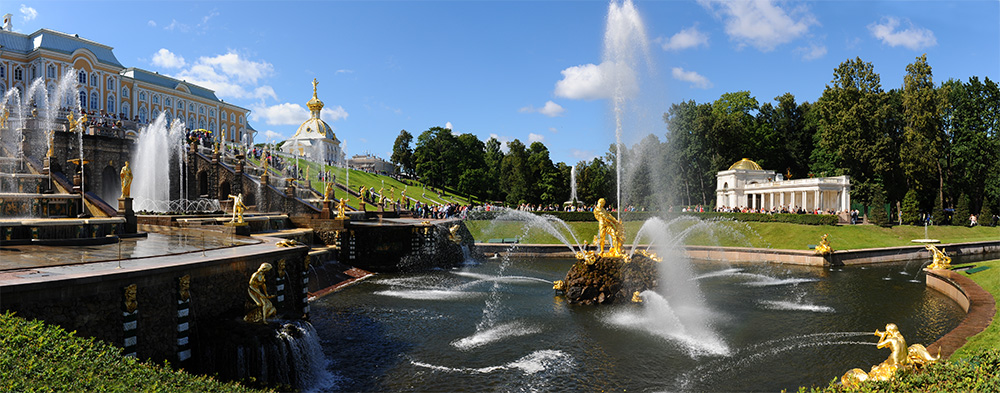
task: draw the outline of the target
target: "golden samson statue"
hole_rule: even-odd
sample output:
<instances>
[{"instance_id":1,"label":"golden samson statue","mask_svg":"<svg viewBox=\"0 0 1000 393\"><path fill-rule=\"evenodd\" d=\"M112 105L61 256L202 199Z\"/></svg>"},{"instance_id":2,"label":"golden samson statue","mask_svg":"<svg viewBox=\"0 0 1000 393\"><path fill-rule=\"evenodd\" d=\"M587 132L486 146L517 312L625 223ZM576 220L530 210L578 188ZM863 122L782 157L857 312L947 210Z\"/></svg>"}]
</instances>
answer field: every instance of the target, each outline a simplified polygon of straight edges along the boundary
<instances>
[{"instance_id":1,"label":"golden samson statue","mask_svg":"<svg viewBox=\"0 0 1000 393\"><path fill-rule=\"evenodd\" d=\"M906 342L895 324L888 323L884 332L876 330L875 336L880 337L876 348L889 348L891 352L889 357L883 362L874 366L867 372L859 368L851 369L841 377L841 383L847 386L856 386L860 383L869 380L887 381L893 378L898 370L910 370L915 367L919 367L936 362L941 356L932 356L922 344L915 344L907 347Z\"/></svg>"},{"instance_id":2,"label":"golden samson statue","mask_svg":"<svg viewBox=\"0 0 1000 393\"><path fill-rule=\"evenodd\" d=\"M926 268L934 270L939 270L950 269L951 258L944 253L944 249L939 250L933 245L928 244L924 247L931 252L933 256L933 262Z\"/></svg>"}]
</instances>

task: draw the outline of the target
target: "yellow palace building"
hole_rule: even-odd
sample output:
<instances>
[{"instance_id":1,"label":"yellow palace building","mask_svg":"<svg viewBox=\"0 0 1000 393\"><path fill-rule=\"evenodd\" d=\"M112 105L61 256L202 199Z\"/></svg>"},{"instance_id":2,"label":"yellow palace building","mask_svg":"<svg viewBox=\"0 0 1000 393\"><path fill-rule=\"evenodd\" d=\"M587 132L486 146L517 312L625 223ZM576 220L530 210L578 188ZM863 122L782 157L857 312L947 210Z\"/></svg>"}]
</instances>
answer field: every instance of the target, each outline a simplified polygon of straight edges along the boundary
<instances>
[{"instance_id":1,"label":"yellow palace building","mask_svg":"<svg viewBox=\"0 0 1000 393\"><path fill-rule=\"evenodd\" d=\"M123 66L114 55L112 47L73 35L47 29L41 29L30 34L14 32L10 22L11 14L6 14L0 36L0 93L16 88L22 95L35 80L41 78L50 96L54 94L60 77L71 70L76 80L76 95L82 108L94 120L121 121L128 134L134 134L141 126L155 120L162 112L170 120L178 119L183 121L189 129L208 129L217 138L223 134L229 143L252 143L256 132L247 122L248 109L222 101L210 89L138 68ZM68 99L59 106L75 110Z\"/></svg>"}]
</instances>

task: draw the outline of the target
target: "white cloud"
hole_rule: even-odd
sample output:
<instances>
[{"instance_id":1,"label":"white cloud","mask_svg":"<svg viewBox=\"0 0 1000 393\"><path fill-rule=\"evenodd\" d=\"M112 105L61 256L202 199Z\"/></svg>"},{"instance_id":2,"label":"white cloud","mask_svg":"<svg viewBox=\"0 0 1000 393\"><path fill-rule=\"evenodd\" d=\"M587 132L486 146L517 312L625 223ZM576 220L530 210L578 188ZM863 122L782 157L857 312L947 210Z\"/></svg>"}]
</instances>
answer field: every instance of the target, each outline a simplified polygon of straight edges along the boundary
<instances>
[{"instance_id":1,"label":"white cloud","mask_svg":"<svg viewBox=\"0 0 1000 393\"><path fill-rule=\"evenodd\" d=\"M541 108L535 108L531 106L524 107L519 109L519 112L524 113L539 113L550 117L554 117L562 115L566 111L563 107L557 104L550 100Z\"/></svg>"},{"instance_id":2,"label":"white cloud","mask_svg":"<svg viewBox=\"0 0 1000 393\"><path fill-rule=\"evenodd\" d=\"M26 6L25 4L21 4L19 11L22 15L25 22L35 19L38 15L38 12L34 8Z\"/></svg>"},{"instance_id":3,"label":"white cloud","mask_svg":"<svg viewBox=\"0 0 1000 393\"><path fill-rule=\"evenodd\" d=\"M792 41L806 34L810 26L819 24L818 20L812 15L803 4L788 11L778 6L771 0L737 1L699 0L700 4L712 11L718 16L725 19L725 30L732 40L738 42L740 47L750 45L764 52L772 51L779 45Z\"/></svg>"},{"instance_id":4,"label":"white cloud","mask_svg":"<svg viewBox=\"0 0 1000 393\"><path fill-rule=\"evenodd\" d=\"M556 83L555 95L564 98L590 100L613 97L618 87L620 92L628 97L638 91L638 84L633 70L623 63L604 62L599 65L591 64L570 67L562 71L563 79Z\"/></svg>"},{"instance_id":5,"label":"white cloud","mask_svg":"<svg viewBox=\"0 0 1000 393\"><path fill-rule=\"evenodd\" d=\"M167 48L162 48L154 54L151 61L154 66L166 68L180 68L186 65L184 58L171 52Z\"/></svg>"},{"instance_id":6,"label":"white cloud","mask_svg":"<svg viewBox=\"0 0 1000 393\"><path fill-rule=\"evenodd\" d=\"M907 19L908 28L904 30L896 30L900 25L900 19L893 17L883 18L883 23L873 23L868 26L869 31L877 38L886 44L892 47L902 46L912 50L917 50L928 47L935 46L937 43L934 34L931 30L915 26Z\"/></svg>"},{"instance_id":7,"label":"white cloud","mask_svg":"<svg viewBox=\"0 0 1000 393\"><path fill-rule=\"evenodd\" d=\"M453 126L451 122L446 122L444 128L451 130L453 129Z\"/></svg>"},{"instance_id":8,"label":"white cloud","mask_svg":"<svg viewBox=\"0 0 1000 393\"><path fill-rule=\"evenodd\" d=\"M570 153L572 157L573 157L579 160L585 161L589 161L598 156L592 152L594 151L587 150L571 149Z\"/></svg>"},{"instance_id":9,"label":"white cloud","mask_svg":"<svg viewBox=\"0 0 1000 393\"><path fill-rule=\"evenodd\" d=\"M704 89L711 88L713 85L707 78L694 71L685 71L683 68L677 67L672 68L672 75L675 79L691 83L694 87Z\"/></svg>"},{"instance_id":10,"label":"white cloud","mask_svg":"<svg viewBox=\"0 0 1000 393\"><path fill-rule=\"evenodd\" d=\"M544 135L532 133L529 133L529 138L528 136L529 144L535 142L543 142L543 144L545 139Z\"/></svg>"},{"instance_id":11,"label":"white cloud","mask_svg":"<svg viewBox=\"0 0 1000 393\"><path fill-rule=\"evenodd\" d=\"M558 129L554 128L555 127L550 127L548 130L553 133L558 133Z\"/></svg>"},{"instance_id":12,"label":"white cloud","mask_svg":"<svg viewBox=\"0 0 1000 393\"><path fill-rule=\"evenodd\" d=\"M827 49L825 45L810 44L808 47L801 47L796 49L796 51L803 54L803 59L808 61L815 60L821 58L827 54Z\"/></svg>"},{"instance_id":13,"label":"white cloud","mask_svg":"<svg viewBox=\"0 0 1000 393\"><path fill-rule=\"evenodd\" d=\"M680 50L697 47L698 46L708 46L708 36L697 29L697 24L687 29L682 30L672 36L668 39L660 39L661 45L664 50Z\"/></svg>"},{"instance_id":14,"label":"white cloud","mask_svg":"<svg viewBox=\"0 0 1000 393\"><path fill-rule=\"evenodd\" d=\"M280 141L285 139L284 135L280 133L271 130L267 130L263 133L264 139L264 140L269 142L272 141Z\"/></svg>"},{"instance_id":15,"label":"white cloud","mask_svg":"<svg viewBox=\"0 0 1000 393\"><path fill-rule=\"evenodd\" d=\"M252 106L252 111L249 119L255 121L262 120L269 125L299 125L310 117L310 113L308 109L296 103L283 103L270 106L258 105ZM349 114L340 106L334 108L324 107L320 115L323 120L330 123L347 118Z\"/></svg>"},{"instance_id":16,"label":"white cloud","mask_svg":"<svg viewBox=\"0 0 1000 393\"><path fill-rule=\"evenodd\" d=\"M187 32L190 28L188 26L179 22L175 19L173 19L170 24L164 27L164 30L172 31L174 30L178 30L183 32Z\"/></svg>"},{"instance_id":17,"label":"white cloud","mask_svg":"<svg viewBox=\"0 0 1000 393\"><path fill-rule=\"evenodd\" d=\"M225 54L209 57L201 57L192 64L188 64L172 77L193 83L213 90L220 96L230 98L257 98L262 99L267 97L276 98L274 90L269 86L256 86L259 81L273 74L273 65L265 61L250 61L232 50ZM154 55L154 66L156 59Z\"/></svg>"},{"instance_id":18,"label":"white cloud","mask_svg":"<svg viewBox=\"0 0 1000 393\"><path fill-rule=\"evenodd\" d=\"M347 74L352 73L355 71L348 69L339 69L335 71L335 74Z\"/></svg>"},{"instance_id":19,"label":"white cloud","mask_svg":"<svg viewBox=\"0 0 1000 393\"><path fill-rule=\"evenodd\" d=\"M153 20L149 20L147 23L148 26L152 27L156 27L157 25L157 23Z\"/></svg>"}]
</instances>

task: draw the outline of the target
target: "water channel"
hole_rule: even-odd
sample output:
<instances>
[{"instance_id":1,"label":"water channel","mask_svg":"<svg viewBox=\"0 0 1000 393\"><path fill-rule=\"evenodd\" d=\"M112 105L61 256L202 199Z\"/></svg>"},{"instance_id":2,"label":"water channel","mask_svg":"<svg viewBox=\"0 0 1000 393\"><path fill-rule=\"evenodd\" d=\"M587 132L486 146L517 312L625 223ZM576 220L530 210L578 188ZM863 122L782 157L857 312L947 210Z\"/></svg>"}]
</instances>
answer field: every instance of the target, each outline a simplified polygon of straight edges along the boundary
<instances>
[{"instance_id":1,"label":"water channel","mask_svg":"<svg viewBox=\"0 0 1000 393\"><path fill-rule=\"evenodd\" d=\"M904 274L905 264L831 268L696 261L691 264L704 309L671 309L666 299L654 293L644 293L644 303L596 307L569 306L553 292L550 281L561 279L574 261L542 259L504 261L500 258L454 270L412 274L380 275L313 303L311 318L337 381L327 391L663 391L770 391L825 384L854 366L866 369L884 360L890 352L876 348L873 332L891 322L898 324L908 343L929 344L955 327L965 314L956 303L925 286L923 275ZM686 332L674 321L693 312L708 321L720 341L706 343L697 332Z\"/></svg>"}]
</instances>

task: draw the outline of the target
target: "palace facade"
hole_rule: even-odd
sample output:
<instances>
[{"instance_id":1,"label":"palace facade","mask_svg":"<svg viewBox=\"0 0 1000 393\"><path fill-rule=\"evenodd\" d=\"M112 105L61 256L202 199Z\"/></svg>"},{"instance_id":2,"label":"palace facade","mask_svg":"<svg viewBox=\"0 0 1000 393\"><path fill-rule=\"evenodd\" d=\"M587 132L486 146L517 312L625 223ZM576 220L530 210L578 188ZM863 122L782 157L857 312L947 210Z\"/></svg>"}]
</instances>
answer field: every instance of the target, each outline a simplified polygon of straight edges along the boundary
<instances>
[{"instance_id":1,"label":"palace facade","mask_svg":"<svg viewBox=\"0 0 1000 393\"><path fill-rule=\"evenodd\" d=\"M764 170L755 162L745 158L733 164L728 170L717 172L717 208L747 208L757 210L778 210L783 209L817 211L839 213L850 209L850 176L845 176L784 180L782 176L774 171Z\"/></svg>"},{"instance_id":2,"label":"palace facade","mask_svg":"<svg viewBox=\"0 0 1000 393\"><path fill-rule=\"evenodd\" d=\"M112 47L72 35L44 28L28 35L12 31L9 15L0 33L0 92L16 89L23 95L36 80L41 80L50 96L54 95L61 76L71 71L75 79L75 95L82 110L86 111L91 119L121 120L125 128L133 133L142 125L154 120L162 113L170 120L182 120L189 129L205 129L213 132L213 140L224 134L227 142L252 144L256 131L246 122L250 110L220 100L212 90L184 81L161 75L157 72L123 66L114 55ZM59 106L74 110L75 100L67 97Z\"/></svg>"}]
</instances>

